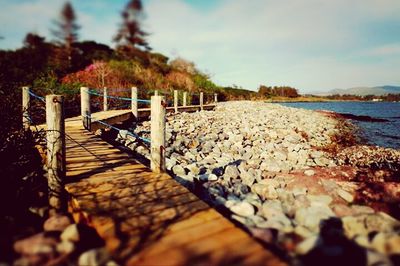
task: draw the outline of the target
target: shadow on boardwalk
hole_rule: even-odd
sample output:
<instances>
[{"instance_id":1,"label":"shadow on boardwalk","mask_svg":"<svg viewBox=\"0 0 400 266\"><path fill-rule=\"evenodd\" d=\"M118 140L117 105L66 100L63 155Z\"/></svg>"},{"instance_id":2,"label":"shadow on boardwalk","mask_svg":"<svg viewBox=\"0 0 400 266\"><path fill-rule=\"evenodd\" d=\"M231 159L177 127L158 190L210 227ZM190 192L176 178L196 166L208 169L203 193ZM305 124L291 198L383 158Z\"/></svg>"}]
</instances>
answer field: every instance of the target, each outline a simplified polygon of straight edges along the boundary
<instances>
[{"instance_id":1,"label":"shadow on boardwalk","mask_svg":"<svg viewBox=\"0 0 400 266\"><path fill-rule=\"evenodd\" d=\"M218 265L284 265L281 260L209 206L167 174L155 174L126 154L91 134L82 130L69 128L70 139L67 144L67 173L68 183L66 189L70 196L70 208L76 220L92 225L103 239L116 260L121 263L131 265L176 265L195 264Z\"/></svg>"}]
</instances>

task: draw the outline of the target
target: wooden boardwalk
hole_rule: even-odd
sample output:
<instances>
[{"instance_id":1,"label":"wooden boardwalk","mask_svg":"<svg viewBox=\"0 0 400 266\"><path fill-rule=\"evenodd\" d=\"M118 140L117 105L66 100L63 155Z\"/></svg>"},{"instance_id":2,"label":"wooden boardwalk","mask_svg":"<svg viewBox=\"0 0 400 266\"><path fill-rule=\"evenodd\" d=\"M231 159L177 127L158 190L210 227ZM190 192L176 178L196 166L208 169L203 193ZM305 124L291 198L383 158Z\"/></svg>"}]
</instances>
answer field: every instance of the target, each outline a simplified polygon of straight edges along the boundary
<instances>
[{"instance_id":1,"label":"wooden boardwalk","mask_svg":"<svg viewBox=\"0 0 400 266\"><path fill-rule=\"evenodd\" d=\"M67 149L67 182L66 189L70 196L70 209L76 221L84 221L93 226L105 241L107 247L119 262L128 265L286 265L278 257L266 249L247 234L182 186L167 174L155 174L131 157L82 128L81 118L66 119ZM101 114L96 116L102 119L107 115Z\"/></svg>"}]
</instances>

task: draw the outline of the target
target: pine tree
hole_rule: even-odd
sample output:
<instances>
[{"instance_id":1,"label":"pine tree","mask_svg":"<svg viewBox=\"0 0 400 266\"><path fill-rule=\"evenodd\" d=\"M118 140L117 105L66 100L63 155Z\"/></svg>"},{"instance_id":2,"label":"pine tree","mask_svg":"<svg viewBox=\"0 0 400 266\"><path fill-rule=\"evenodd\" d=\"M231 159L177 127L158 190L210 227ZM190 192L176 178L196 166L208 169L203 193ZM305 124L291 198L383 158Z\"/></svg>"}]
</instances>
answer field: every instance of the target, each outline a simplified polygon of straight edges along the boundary
<instances>
[{"instance_id":1,"label":"pine tree","mask_svg":"<svg viewBox=\"0 0 400 266\"><path fill-rule=\"evenodd\" d=\"M141 0L130 0L127 4L124 11L121 13L123 20L121 26L113 40L117 43L117 47L119 48L134 50L137 48L144 48L147 50L151 50L148 43L145 38L148 34L141 29L140 20L142 14L143 8Z\"/></svg>"},{"instance_id":2,"label":"pine tree","mask_svg":"<svg viewBox=\"0 0 400 266\"><path fill-rule=\"evenodd\" d=\"M59 21L55 22L58 28L58 29L52 31L53 35L57 38L57 44L61 45L65 50L67 54L69 60L71 60L72 48L73 43L78 40L78 31L80 27L76 22L76 15L71 3L68 0L64 5L61 11Z\"/></svg>"},{"instance_id":3,"label":"pine tree","mask_svg":"<svg viewBox=\"0 0 400 266\"><path fill-rule=\"evenodd\" d=\"M73 69L73 63L76 53L76 49L73 48L73 44L78 40L78 31L80 28L76 21L76 17L75 12L70 2L67 1L61 10L59 19L55 21L56 29L50 30L56 39L55 42L56 45L53 49L53 55L51 60L51 64L53 68L58 75L62 75Z\"/></svg>"}]
</instances>

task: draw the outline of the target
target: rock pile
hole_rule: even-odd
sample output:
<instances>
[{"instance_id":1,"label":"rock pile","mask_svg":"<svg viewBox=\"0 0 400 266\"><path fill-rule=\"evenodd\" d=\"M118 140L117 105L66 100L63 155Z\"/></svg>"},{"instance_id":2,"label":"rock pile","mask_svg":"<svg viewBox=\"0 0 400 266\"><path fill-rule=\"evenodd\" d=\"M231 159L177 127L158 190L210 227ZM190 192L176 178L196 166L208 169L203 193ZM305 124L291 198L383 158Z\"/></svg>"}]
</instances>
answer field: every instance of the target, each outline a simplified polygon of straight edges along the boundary
<instances>
[{"instance_id":1,"label":"rock pile","mask_svg":"<svg viewBox=\"0 0 400 266\"><path fill-rule=\"evenodd\" d=\"M258 237L266 241L278 244L292 254L307 261L315 250L334 257L344 256L349 253L343 249L349 246L360 249L365 255L365 261L371 264L375 262L390 263L389 257L394 261L400 257L400 222L387 214L356 203L357 184L345 181L358 171L343 165L357 165L350 152L346 150L336 158L322 150L323 146L332 144L331 137L341 132L336 119L327 117L320 113L258 102L240 102L220 103L214 111L205 111L193 113L180 113L168 117L166 157L167 169L188 183L198 185L206 189L211 199L215 205L223 206L231 212L232 218L240 222ZM149 157L149 151L122 132L118 140L144 156ZM136 133L149 132L150 126L147 121L136 128ZM393 155L389 158L400 158ZM398 156L398 151L392 151Z\"/></svg>"},{"instance_id":2,"label":"rock pile","mask_svg":"<svg viewBox=\"0 0 400 266\"><path fill-rule=\"evenodd\" d=\"M94 229L83 224L74 224L68 216L60 215L55 215L46 220L43 226L44 231L24 239L19 240L14 243L14 251L21 256L14 263L14 265L21 266L30 265L28 266L55 265L79 265L83 266L92 265L107 265L112 266L117 264L111 260L111 258L104 246L103 240L99 237Z\"/></svg>"}]
</instances>

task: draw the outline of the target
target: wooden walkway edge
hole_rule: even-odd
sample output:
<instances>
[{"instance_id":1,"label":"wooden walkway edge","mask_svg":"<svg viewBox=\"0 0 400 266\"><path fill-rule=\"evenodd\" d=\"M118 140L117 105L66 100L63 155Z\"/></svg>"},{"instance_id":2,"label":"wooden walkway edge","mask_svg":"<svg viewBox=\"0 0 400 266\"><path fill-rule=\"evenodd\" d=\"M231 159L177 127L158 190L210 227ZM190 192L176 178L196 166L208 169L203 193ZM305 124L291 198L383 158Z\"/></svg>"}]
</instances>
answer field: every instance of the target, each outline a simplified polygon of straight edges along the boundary
<instances>
[{"instance_id":1,"label":"wooden walkway edge","mask_svg":"<svg viewBox=\"0 0 400 266\"><path fill-rule=\"evenodd\" d=\"M280 259L180 184L167 174L155 174L134 159L83 128L79 117L66 120L65 128L67 136L66 140L67 182L66 189L70 197L69 208L77 222L85 222L94 227L105 241L107 248L119 262L129 265L286 265Z\"/></svg>"}]
</instances>

